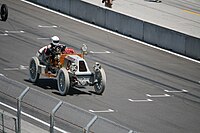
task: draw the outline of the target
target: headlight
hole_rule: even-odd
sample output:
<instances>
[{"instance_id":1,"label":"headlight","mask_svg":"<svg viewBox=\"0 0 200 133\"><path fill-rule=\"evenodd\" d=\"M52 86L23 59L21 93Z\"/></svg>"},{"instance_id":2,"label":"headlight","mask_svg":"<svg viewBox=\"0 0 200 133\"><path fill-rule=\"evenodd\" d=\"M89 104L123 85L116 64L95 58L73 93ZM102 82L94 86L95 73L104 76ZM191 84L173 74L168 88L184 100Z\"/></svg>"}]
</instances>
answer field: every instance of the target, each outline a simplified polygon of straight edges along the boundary
<instances>
[{"instance_id":1,"label":"headlight","mask_svg":"<svg viewBox=\"0 0 200 133\"><path fill-rule=\"evenodd\" d=\"M93 67L94 72L99 72L100 68L101 70L101 66L97 61Z\"/></svg>"},{"instance_id":2,"label":"headlight","mask_svg":"<svg viewBox=\"0 0 200 133\"><path fill-rule=\"evenodd\" d=\"M74 63L72 63L70 67L70 71L73 73L74 73L78 70L78 66Z\"/></svg>"}]
</instances>

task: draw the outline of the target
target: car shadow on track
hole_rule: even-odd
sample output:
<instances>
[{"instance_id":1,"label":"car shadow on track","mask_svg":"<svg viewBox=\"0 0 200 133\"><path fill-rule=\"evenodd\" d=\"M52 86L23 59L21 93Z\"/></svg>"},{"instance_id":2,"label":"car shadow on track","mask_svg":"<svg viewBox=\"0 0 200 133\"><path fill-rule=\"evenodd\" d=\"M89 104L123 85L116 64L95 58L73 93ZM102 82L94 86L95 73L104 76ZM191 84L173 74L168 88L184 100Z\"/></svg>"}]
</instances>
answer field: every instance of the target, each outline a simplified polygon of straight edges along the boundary
<instances>
[{"instance_id":1,"label":"car shadow on track","mask_svg":"<svg viewBox=\"0 0 200 133\"><path fill-rule=\"evenodd\" d=\"M83 91L80 90L75 88L70 88L69 92L68 92L67 96L72 96L85 95L92 95L92 93L90 93ZM61 96L61 95L58 91L54 91L51 93Z\"/></svg>"},{"instance_id":2,"label":"car shadow on track","mask_svg":"<svg viewBox=\"0 0 200 133\"><path fill-rule=\"evenodd\" d=\"M55 79L48 79L43 78L39 79L36 83L29 82L31 81L27 79L24 79L24 81L31 83L36 86L42 88L46 90L55 90L53 91L52 92L52 93L57 95L61 96L61 95L58 90L57 84L57 80ZM85 90L85 88L84 87L78 88L73 87L72 89L71 87L67 95L71 96L78 95L91 95L95 93L89 92L91 91L87 92L81 90Z\"/></svg>"}]
</instances>

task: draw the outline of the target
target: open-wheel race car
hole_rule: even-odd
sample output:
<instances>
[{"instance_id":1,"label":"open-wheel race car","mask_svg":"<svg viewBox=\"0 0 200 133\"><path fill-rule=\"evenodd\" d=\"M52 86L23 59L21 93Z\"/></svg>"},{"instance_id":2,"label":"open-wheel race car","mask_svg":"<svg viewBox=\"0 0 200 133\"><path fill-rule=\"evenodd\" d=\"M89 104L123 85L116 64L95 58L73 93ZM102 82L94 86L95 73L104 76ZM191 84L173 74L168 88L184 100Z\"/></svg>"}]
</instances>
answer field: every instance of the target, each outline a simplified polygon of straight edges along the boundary
<instances>
[{"instance_id":1,"label":"open-wheel race car","mask_svg":"<svg viewBox=\"0 0 200 133\"><path fill-rule=\"evenodd\" d=\"M104 70L98 62L97 61L93 67L93 72L90 71L84 57L87 53L87 47L88 46L84 45L81 49L81 53L76 53L73 49L69 48L65 48L64 52L60 52L59 48L56 48L59 50L54 51L55 56L54 57L49 59L49 62L45 64L42 60L35 56L31 58L29 67L30 81L34 83L35 81L36 83L39 78L41 74L42 75L46 77L53 77L57 79L57 83L58 89L61 95L66 95L69 91L69 89L75 87L94 86L94 91L95 89L96 94L100 95L104 92L106 83L106 75Z\"/></svg>"},{"instance_id":2,"label":"open-wheel race car","mask_svg":"<svg viewBox=\"0 0 200 133\"><path fill-rule=\"evenodd\" d=\"M0 12L1 18L2 21L6 21L8 17L8 9L6 4L3 4L2 3Z\"/></svg>"}]
</instances>

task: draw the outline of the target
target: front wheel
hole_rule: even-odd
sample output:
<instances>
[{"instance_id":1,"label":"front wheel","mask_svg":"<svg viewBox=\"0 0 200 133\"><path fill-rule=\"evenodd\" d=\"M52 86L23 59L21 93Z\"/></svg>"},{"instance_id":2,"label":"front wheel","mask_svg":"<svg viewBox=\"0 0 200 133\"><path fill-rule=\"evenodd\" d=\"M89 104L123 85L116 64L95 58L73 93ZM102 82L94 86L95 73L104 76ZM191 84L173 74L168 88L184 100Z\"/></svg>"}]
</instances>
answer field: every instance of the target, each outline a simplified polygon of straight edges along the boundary
<instances>
[{"instance_id":1,"label":"front wheel","mask_svg":"<svg viewBox=\"0 0 200 133\"><path fill-rule=\"evenodd\" d=\"M58 73L57 80L58 89L61 95L66 95L68 93L70 86L70 80L68 70L67 72L66 68L61 68Z\"/></svg>"},{"instance_id":2,"label":"front wheel","mask_svg":"<svg viewBox=\"0 0 200 133\"><path fill-rule=\"evenodd\" d=\"M8 16L8 9L6 5L7 4L3 4L1 7L1 17L2 21L6 21Z\"/></svg>"},{"instance_id":3,"label":"front wheel","mask_svg":"<svg viewBox=\"0 0 200 133\"><path fill-rule=\"evenodd\" d=\"M38 69L39 61L37 57L32 57L32 58L29 65L29 72L30 78L29 78L31 82L35 83L35 81L36 83L39 78L40 74L38 73Z\"/></svg>"},{"instance_id":4,"label":"front wheel","mask_svg":"<svg viewBox=\"0 0 200 133\"><path fill-rule=\"evenodd\" d=\"M99 95L100 95L104 92L106 83L106 76L105 72L103 68L102 68L98 71L100 72L95 72L95 78L93 78L97 81L96 82L94 86L95 92Z\"/></svg>"}]
</instances>

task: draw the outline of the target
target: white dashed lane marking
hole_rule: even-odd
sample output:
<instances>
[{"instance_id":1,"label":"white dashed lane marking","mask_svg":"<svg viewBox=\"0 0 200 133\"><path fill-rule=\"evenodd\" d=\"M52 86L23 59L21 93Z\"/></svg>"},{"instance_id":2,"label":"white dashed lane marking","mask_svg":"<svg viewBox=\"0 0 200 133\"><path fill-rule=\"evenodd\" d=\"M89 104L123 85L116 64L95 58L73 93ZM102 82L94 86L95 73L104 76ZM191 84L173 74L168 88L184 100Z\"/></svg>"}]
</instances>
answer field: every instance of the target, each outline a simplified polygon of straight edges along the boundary
<instances>
[{"instance_id":1,"label":"white dashed lane marking","mask_svg":"<svg viewBox=\"0 0 200 133\"><path fill-rule=\"evenodd\" d=\"M179 93L188 92L188 91L183 89L183 90L178 91L174 91L164 90L165 92L172 93Z\"/></svg>"},{"instance_id":2,"label":"white dashed lane marking","mask_svg":"<svg viewBox=\"0 0 200 133\"><path fill-rule=\"evenodd\" d=\"M9 71L22 70L27 70L29 66L25 66L21 65L19 67L11 68L4 68L5 71Z\"/></svg>"},{"instance_id":3,"label":"white dashed lane marking","mask_svg":"<svg viewBox=\"0 0 200 133\"><path fill-rule=\"evenodd\" d=\"M127 99L131 102L152 102L154 100L148 99L139 99L135 100L131 99Z\"/></svg>"},{"instance_id":4,"label":"white dashed lane marking","mask_svg":"<svg viewBox=\"0 0 200 133\"><path fill-rule=\"evenodd\" d=\"M51 26L45 25L38 25L39 28L57 28L59 26L53 25L49 25Z\"/></svg>"},{"instance_id":5,"label":"white dashed lane marking","mask_svg":"<svg viewBox=\"0 0 200 133\"><path fill-rule=\"evenodd\" d=\"M156 98L161 97L170 97L170 95L168 94L155 95L146 94L147 97L158 97Z\"/></svg>"},{"instance_id":6,"label":"white dashed lane marking","mask_svg":"<svg viewBox=\"0 0 200 133\"><path fill-rule=\"evenodd\" d=\"M4 34L0 34L0 36L7 36L9 34L5 33Z\"/></svg>"},{"instance_id":7,"label":"white dashed lane marking","mask_svg":"<svg viewBox=\"0 0 200 133\"><path fill-rule=\"evenodd\" d=\"M108 54L112 52L106 51L102 52L98 52L90 51L91 54Z\"/></svg>"},{"instance_id":8,"label":"white dashed lane marking","mask_svg":"<svg viewBox=\"0 0 200 133\"><path fill-rule=\"evenodd\" d=\"M16 34L21 33L25 33L23 30L19 31L10 31L6 30L5 32L7 33Z\"/></svg>"},{"instance_id":9,"label":"white dashed lane marking","mask_svg":"<svg viewBox=\"0 0 200 133\"><path fill-rule=\"evenodd\" d=\"M90 112L95 113L111 113L115 111L111 109L107 109L109 110L103 110L99 111L89 110Z\"/></svg>"},{"instance_id":10,"label":"white dashed lane marking","mask_svg":"<svg viewBox=\"0 0 200 133\"><path fill-rule=\"evenodd\" d=\"M36 38L39 40L49 40L51 38Z\"/></svg>"},{"instance_id":11,"label":"white dashed lane marking","mask_svg":"<svg viewBox=\"0 0 200 133\"><path fill-rule=\"evenodd\" d=\"M10 71L19 70L19 68L4 68L5 71Z\"/></svg>"}]
</instances>

